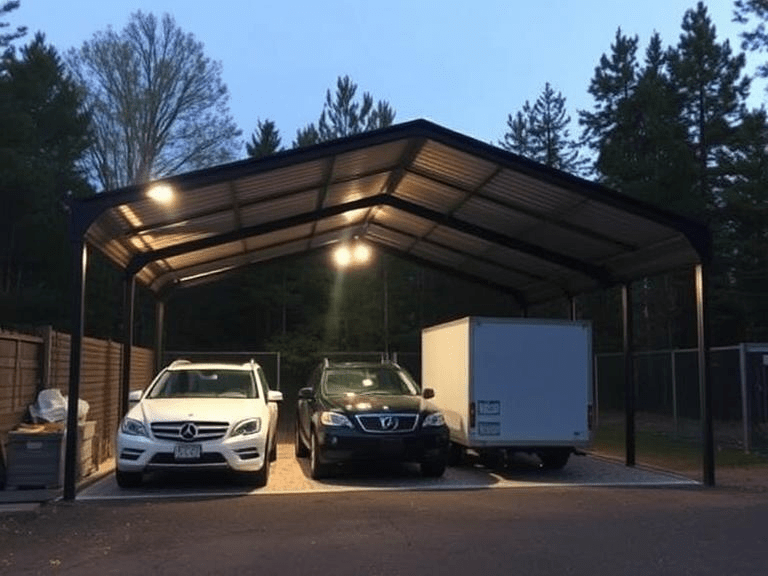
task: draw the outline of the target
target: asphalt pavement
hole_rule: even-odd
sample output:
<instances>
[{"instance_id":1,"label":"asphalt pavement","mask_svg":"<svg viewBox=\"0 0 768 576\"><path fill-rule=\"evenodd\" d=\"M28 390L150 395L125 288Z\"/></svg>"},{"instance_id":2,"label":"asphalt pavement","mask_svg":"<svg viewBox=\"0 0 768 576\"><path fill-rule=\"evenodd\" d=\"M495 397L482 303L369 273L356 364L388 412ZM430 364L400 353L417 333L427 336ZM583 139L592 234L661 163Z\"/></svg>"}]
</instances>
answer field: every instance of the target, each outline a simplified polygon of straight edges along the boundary
<instances>
[{"instance_id":1,"label":"asphalt pavement","mask_svg":"<svg viewBox=\"0 0 768 576\"><path fill-rule=\"evenodd\" d=\"M392 471L374 481L371 489L350 488L362 482L362 470L325 483L325 490L281 493L264 490L233 494L177 495L173 498L83 499L73 503L51 502L34 509L0 515L0 574L23 576L35 574L97 575L156 575L167 576L269 574L282 575L393 575L488 576L518 574L531 575L658 575L736 576L765 574L768 563L768 493L705 488L691 483L660 485L651 481L631 487L611 483L583 485L542 482L514 469L483 487L445 490L396 488L395 484L407 484L408 472ZM484 473L478 470L450 470L445 483ZM580 466L603 465L590 459L575 459L571 474L578 476ZM143 489L149 493L176 489L151 483ZM279 475L290 458L278 460L275 477Z\"/></svg>"}]
</instances>

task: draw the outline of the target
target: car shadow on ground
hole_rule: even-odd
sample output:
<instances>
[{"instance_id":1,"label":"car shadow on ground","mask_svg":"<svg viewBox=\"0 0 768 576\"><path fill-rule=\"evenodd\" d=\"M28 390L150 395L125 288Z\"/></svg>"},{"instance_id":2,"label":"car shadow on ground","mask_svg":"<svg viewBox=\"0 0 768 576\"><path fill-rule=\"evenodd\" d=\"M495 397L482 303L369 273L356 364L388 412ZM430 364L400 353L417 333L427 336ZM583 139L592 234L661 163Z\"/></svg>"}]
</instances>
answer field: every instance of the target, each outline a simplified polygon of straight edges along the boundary
<instances>
[{"instance_id":1,"label":"car shadow on ground","mask_svg":"<svg viewBox=\"0 0 768 576\"><path fill-rule=\"evenodd\" d=\"M470 484L477 487L492 486L503 480L510 480L522 482L540 482L569 476L565 470L548 470L543 468L539 459L531 455L516 453L492 465L484 464L476 454L466 454L460 462L447 467L444 476L437 478L423 477L417 463L383 462L351 462L335 465L329 477L318 480L311 480L309 458L296 459L301 470L307 481L340 486L370 486L374 485L389 486L399 482L406 482L410 487L420 482L426 485L440 484L445 485L453 483L460 485Z\"/></svg>"}]
</instances>

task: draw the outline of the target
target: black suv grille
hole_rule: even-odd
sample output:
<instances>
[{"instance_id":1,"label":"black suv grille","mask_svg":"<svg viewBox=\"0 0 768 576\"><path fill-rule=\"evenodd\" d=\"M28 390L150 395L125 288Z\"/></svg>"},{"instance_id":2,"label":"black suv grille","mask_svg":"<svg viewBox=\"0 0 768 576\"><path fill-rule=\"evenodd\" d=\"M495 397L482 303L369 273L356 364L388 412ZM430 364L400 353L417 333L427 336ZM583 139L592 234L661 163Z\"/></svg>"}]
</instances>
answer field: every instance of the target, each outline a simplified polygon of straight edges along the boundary
<instances>
[{"instance_id":1,"label":"black suv grille","mask_svg":"<svg viewBox=\"0 0 768 576\"><path fill-rule=\"evenodd\" d=\"M219 439L224 437L230 425L226 422L214 422L200 421L196 422L182 421L180 422L156 422L151 424L152 433L156 438L161 439L177 441L202 441Z\"/></svg>"},{"instance_id":2,"label":"black suv grille","mask_svg":"<svg viewBox=\"0 0 768 576\"><path fill-rule=\"evenodd\" d=\"M378 433L389 433L406 432L414 430L416 427L418 416L415 414L404 414L379 413L375 414L369 414L357 415L356 418L361 427L367 432Z\"/></svg>"}]
</instances>

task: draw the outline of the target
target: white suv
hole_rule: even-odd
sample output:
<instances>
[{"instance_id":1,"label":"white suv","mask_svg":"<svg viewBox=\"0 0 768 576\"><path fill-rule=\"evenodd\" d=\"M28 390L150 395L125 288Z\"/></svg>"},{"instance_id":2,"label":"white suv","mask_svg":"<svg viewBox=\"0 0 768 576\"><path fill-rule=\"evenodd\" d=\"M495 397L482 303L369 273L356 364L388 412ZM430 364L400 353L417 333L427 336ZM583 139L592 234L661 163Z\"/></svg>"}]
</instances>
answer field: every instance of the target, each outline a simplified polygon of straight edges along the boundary
<instances>
[{"instance_id":1,"label":"white suv","mask_svg":"<svg viewBox=\"0 0 768 576\"><path fill-rule=\"evenodd\" d=\"M270 390L263 369L253 361L246 364L196 363L180 360L174 362L159 373L145 391L131 392L131 400L136 402L122 421L116 436L116 480L120 487L134 487L141 484L144 471L196 469L227 469L251 474L256 485L265 486L268 479L270 462L276 458L278 406L283 397L281 392Z\"/></svg>"}]
</instances>

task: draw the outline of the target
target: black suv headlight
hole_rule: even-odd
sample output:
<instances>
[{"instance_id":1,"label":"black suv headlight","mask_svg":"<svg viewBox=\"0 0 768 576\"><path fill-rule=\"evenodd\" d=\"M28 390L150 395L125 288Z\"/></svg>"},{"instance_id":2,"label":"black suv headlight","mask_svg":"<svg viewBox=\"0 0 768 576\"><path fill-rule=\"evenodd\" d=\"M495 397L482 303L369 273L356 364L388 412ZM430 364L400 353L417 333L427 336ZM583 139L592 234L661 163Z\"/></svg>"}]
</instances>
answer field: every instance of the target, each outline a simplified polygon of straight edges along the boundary
<instances>
[{"instance_id":1,"label":"black suv headlight","mask_svg":"<svg viewBox=\"0 0 768 576\"><path fill-rule=\"evenodd\" d=\"M324 426L335 427L344 427L353 428L351 421L344 415L338 412L330 411L323 411L320 416L320 421Z\"/></svg>"},{"instance_id":2,"label":"black suv headlight","mask_svg":"<svg viewBox=\"0 0 768 576\"><path fill-rule=\"evenodd\" d=\"M445 425L445 420L443 414L440 412L434 412L426 415L422 424L422 427L437 427Z\"/></svg>"}]
</instances>

